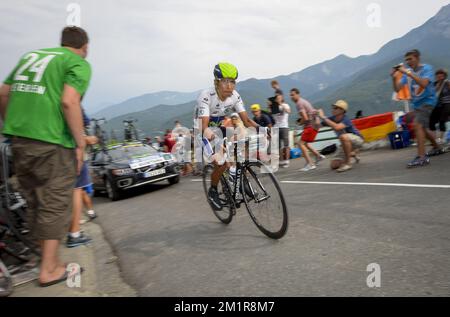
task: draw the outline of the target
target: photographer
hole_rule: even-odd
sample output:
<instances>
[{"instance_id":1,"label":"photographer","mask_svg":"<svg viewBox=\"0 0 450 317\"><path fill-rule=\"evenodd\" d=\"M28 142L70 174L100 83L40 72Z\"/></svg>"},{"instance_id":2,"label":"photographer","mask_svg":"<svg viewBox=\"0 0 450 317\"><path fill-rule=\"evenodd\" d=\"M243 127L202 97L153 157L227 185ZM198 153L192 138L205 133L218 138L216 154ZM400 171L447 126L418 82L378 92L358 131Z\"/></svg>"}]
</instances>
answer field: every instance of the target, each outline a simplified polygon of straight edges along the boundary
<instances>
[{"instance_id":1,"label":"photographer","mask_svg":"<svg viewBox=\"0 0 450 317\"><path fill-rule=\"evenodd\" d=\"M432 134L428 129L430 122L430 117L433 110L436 105L437 100L434 85L434 73L431 65L422 64L420 59L421 53L417 50L413 50L405 53L405 61L409 67L408 69L402 64L395 66L391 73L393 80L394 91L399 92L406 84L410 89L415 116L415 120L414 124L418 147L418 156L408 163L407 167L409 168L427 165L430 163L429 155L435 155L443 153ZM425 140L427 137L433 145L433 150L426 154L425 151ZM403 76L399 82L395 79L397 72L403 73Z\"/></svg>"}]
</instances>

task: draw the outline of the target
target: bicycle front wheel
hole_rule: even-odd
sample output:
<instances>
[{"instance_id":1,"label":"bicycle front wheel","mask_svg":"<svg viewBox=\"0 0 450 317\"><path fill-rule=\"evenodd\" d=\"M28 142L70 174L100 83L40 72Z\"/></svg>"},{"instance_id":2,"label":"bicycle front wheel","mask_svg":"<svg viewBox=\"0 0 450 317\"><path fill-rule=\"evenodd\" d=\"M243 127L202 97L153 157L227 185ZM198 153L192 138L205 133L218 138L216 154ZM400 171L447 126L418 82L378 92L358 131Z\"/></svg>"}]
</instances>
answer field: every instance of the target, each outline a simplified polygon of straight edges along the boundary
<instances>
[{"instance_id":1,"label":"bicycle front wheel","mask_svg":"<svg viewBox=\"0 0 450 317\"><path fill-rule=\"evenodd\" d=\"M203 172L203 185L206 197L209 204L215 215L222 223L227 224L231 223L233 216L235 212L235 207L232 199L231 190L223 175L221 178L219 184L217 188L222 205L222 210L216 211L212 206L208 198L208 192L211 185L211 175L214 169L213 165L209 164L204 167Z\"/></svg>"},{"instance_id":2,"label":"bicycle front wheel","mask_svg":"<svg viewBox=\"0 0 450 317\"><path fill-rule=\"evenodd\" d=\"M258 161L249 163L245 165L242 174L241 183L243 190L244 203L251 218L261 232L270 238L275 239L280 239L286 234L288 227L288 211L284 197L278 182L275 177L264 164Z\"/></svg>"}]
</instances>

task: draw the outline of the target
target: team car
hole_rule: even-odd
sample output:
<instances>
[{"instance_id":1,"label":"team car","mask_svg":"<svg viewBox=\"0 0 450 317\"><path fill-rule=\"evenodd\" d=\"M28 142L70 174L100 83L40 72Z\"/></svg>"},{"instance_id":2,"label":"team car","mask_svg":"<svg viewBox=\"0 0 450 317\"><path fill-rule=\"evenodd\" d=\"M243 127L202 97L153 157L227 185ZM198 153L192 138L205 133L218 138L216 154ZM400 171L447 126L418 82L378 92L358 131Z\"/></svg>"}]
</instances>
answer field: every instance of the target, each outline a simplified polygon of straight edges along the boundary
<instances>
[{"instance_id":1,"label":"team car","mask_svg":"<svg viewBox=\"0 0 450 317\"><path fill-rule=\"evenodd\" d=\"M178 165L172 154L158 152L153 148L139 142L126 144L110 146L102 150L95 151L92 155L91 159L90 170L95 195L105 190L109 198L113 201L119 200L125 191L141 186L165 180L172 184L178 183L180 179L180 173Z\"/></svg>"}]
</instances>

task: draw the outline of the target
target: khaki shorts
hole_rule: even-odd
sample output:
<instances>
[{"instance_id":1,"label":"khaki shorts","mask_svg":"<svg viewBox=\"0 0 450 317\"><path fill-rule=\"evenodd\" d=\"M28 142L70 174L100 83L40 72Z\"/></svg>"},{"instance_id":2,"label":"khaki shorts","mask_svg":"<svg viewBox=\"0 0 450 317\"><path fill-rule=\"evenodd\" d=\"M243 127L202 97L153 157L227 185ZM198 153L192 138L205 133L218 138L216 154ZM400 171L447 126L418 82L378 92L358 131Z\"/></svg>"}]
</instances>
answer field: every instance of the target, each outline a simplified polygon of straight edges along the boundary
<instances>
[{"instance_id":1,"label":"khaki shorts","mask_svg":"<svg viewBox=\"0 0 450 317\"><path fill-rule=\"evenodd\" d=\"M361 137L357 135L352 133L347 133L349 134L345 134L350 138L352 145L352 149L353 151L361 148L364 142L364 141ZM345 161L345 159L346 159L344 150L342 146L340 146L332 159L333 160Z\"/></svg>"},{"instance_id":2,"label":"khaki shorts","mask_svg":"<svg viewBox=\"0 0 450 317\"><path fill-rule=\"evenodd\" d=\"M282 149L288 147L289 147L289 128L279 128L279 148Z\"/></svg>"},{"instance_id":3,"label":"khaki shorts","mask_svg":"<svg viewBox=\"0 0 450 317\"><path fill-rule=\"evenodd\" d=\"M27 211L28 223L30 227L33 238L37 240L61 240L67 233L71 217L73 191L76 179L76 158L74 150L65 148L61 146L40 141L23 138L12 137L12 149L14 169L19 183L20 189L27 202L28 207Z\"/></svg>"},{"instance_id":4,"label":"khaki shorts","mask_svg":"<svg viewBox=\"0 0 450 317\"><path fill-rule=\"evenodd\" d=\"M414 110L415 116L415 123L418 123L422 125L422 127L426 128L428 129L430 125L430 120L434 107L430 105L423 105L418 108Z\"/></svg>"}]
</instances>

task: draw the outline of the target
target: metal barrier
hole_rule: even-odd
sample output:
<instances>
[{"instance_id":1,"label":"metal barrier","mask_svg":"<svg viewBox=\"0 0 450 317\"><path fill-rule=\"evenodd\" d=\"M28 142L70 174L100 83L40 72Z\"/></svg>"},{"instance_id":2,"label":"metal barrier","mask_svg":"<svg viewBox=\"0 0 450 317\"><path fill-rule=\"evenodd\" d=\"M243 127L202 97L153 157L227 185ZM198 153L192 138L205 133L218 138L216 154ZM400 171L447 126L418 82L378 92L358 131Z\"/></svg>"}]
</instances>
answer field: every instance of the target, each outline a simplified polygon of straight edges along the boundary
<instances>
[{"instance_id":1,"label":"metal barrier","mask_svg":"<svg viewBox=\"0 0 450 317\"><path fill-rule=\"evenodd\" d=\"M333 137L318 139L320 134L321 134L334 131L333 129L326 127L325 128L321 128L318 133L318 136L314 142L311 143L314 143L328 141L338 140L338 138L336 135ZM303 130L294 129L294 137L295 138L301 137L302 133L303 135ZM298 132L299 130L301 132ZM295 134L296 133L297 131L297 134Z\"/></svg>"}]
</instances>

